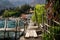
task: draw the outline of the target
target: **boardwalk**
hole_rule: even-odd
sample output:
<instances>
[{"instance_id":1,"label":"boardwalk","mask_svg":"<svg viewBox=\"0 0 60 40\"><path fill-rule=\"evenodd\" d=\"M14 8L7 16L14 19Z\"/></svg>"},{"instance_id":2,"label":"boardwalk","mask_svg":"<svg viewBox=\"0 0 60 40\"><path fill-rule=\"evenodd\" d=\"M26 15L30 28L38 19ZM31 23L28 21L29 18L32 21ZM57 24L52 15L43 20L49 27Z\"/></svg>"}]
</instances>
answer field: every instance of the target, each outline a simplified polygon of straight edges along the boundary
<instances>
[{"instance_id":1,"label":"boardwalk","mask_svg":"<svg viewBox=\"0 0 60 40\"><path fill-rule=\"evenodd\" d=\"M18 29L14 28L0 28L0 32L3 31L15 32L18 31L16 32L20 31L23 32L24 30L25 29L20 29L16 28Z\"/></svg>"}]
</instances>

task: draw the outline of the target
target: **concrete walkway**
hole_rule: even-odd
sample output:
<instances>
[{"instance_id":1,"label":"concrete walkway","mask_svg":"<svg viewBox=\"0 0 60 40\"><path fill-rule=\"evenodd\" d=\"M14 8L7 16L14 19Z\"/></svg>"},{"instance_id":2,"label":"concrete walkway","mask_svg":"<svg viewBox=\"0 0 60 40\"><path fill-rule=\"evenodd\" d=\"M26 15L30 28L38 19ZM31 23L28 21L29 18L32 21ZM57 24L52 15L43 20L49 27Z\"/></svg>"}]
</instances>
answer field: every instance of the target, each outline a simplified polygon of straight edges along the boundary
<instances>
[{"instance_id":1,"label":"concrete walkway","mask_svg":"<svg viewBox=\"0 0 60 40\"><path fill-rule=\"evenodd\" d=\"M36 29L38 29L38 26L34 26L33 22L31 21L30 20L29 26L27 28L26 33L25 31L26 35L25 36L27 37L22 36L22 38L21 36L19 40L42 40L42 36L38 36L36 32ZM40 30L40 29L39 28L39 30ZM40 35L41 35L41 34L40 33Z\"/></svg>"},{"instance_id":2,"label":"concrete walkway","mask_svg":"<svg viewBox=\"0 0 60 40\"><path fill-rule=\"evenodd\" d=\"M32 38L24 38L24 36L23 36L18 40L42 40L42 37L41 36L36 38L30 37Z\"/></svg>"},{"instance_id":3,"label":"concrete walkway","mask_svg":"<svg viewBox=\"0 0 60 40\"><path fill-rule=\"evenodd\" d=\"M37 37L37 34L35 29L39 27L38 26L34 26L34 23L31 21L30 20L29 26L27 28L25 33L26 33L25 37Z\"/></svg>"}]
</instances>

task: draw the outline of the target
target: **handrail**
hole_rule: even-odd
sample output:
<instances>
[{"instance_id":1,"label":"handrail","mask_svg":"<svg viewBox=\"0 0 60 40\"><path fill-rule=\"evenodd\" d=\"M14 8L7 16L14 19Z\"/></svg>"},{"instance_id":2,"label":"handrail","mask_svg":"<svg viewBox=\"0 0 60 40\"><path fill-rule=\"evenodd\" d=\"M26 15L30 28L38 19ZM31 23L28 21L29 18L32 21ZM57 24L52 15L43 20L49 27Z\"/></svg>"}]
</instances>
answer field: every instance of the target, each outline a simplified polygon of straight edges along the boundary
<instances>
[{"instance_id":1,"label":"handrail","mask_svg":"<svg viewBox=\"0 0 60 40\"><path fill-rule=\"evenodd\" d=\"M60 23L54 20L52 21L56 23L59 25L60 25Z\"/></svg>"},{"instance_id":2,"label":"handrail","mask_svg":"<svg viewBox=\"0 0 60 40\"><path fill-rule=\"evenodd\" d=\"M41 27L40 28L44 31L45 31L50 34L50 32L48 30L44 29ZM43 26L41 23L40 26Z\"/></svg>"},{"instance_id":3,"label":"handrail","mask_svg":"<svg viewBox=\"0 0 60 40\"><path fill-rule=\"evenodd\" d=\"M0 28L0 33L1 31L5 31L5 30L9 32L12 32L10 31L15 32L16 32L16 28L5 28L7 29L3 28ZM21 32L22 31L23 33L24 29L20 29L19 31L17 28L17 32Z\"/></svg>"},{"instance_id":4,"label":"handrail","mask_svg":"<svg viewBox=\"0 0 60 40\"><path fill-rule=\"evenodd\" d=\"M43 23L48 27L52 27L46 23Z\"/></svg>"}]
</instances>

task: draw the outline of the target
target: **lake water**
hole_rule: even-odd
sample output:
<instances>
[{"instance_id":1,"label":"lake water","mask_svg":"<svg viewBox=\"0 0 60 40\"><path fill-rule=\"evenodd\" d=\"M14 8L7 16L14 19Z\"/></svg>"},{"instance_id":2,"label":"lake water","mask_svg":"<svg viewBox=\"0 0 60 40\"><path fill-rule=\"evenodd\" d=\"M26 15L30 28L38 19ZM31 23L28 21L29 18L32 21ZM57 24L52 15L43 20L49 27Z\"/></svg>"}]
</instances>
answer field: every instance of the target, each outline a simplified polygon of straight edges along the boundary
<instances>
[{"instance_id":1,"label":"lake water","mask_svg":"<svg viewBox=\"0 0 60 40\"><path fill-rule=\"evenodd\" d=\"M6 22L7 28L14 28L18 26L18 22L17 22L14 20L7 20L7 24ZM0 20L0 28L4 28L5 26L5 20ZM19 24L20 28L24 28L24 23L21 19L19 22Z\"/></svg>"}]
</instances>

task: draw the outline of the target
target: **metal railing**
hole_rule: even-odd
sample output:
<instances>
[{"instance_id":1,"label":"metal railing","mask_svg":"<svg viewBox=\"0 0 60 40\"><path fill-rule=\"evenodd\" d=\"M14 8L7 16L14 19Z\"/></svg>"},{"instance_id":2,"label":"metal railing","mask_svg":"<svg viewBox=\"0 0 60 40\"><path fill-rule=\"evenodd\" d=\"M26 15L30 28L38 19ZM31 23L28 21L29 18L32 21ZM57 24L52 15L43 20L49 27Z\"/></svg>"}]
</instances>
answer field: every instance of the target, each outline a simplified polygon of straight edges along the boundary
<instances>
[{"instance_id":1,"label":"metal railing","mask_svg":"<svg viewBox=\"0 0 60 40\"><path fill-rule=\"evenodd\" d=\"M5 23L4 28L0 28L0 32L4 32L3 36L4 34L4 37L2 39L6 40L6 35L8 39L9 40L10 40L10 34L9 36L10 32L14 32L15 34L14 40L18 40L17 36L18 37L19 36L20 37L20 32L23 32L25 30L23 29L24 30L20 29L19 25L19 20L16 20L16 24L17 22L18 24L15 28L7 28L7 20L5 20ZM19 34L19 35L17 34L18 32ZM7 36L6 34L7 32Z\"/></svg>"}]
</instances>

